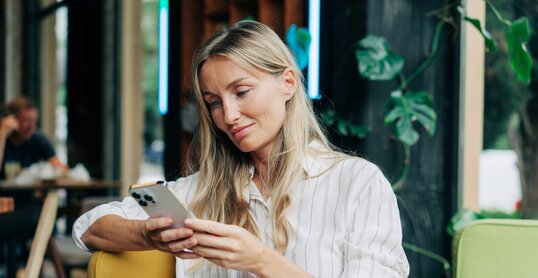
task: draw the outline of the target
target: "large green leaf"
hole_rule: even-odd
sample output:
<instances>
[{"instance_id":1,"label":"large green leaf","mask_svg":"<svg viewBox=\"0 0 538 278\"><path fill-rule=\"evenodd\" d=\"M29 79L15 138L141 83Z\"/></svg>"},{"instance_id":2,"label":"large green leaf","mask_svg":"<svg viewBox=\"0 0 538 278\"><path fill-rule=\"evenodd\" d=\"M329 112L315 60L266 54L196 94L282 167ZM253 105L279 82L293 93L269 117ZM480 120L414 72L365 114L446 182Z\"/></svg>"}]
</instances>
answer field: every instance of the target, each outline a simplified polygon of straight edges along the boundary
<instances>
[{"instance_id":1,"label":"large green leaf","mask_svg":"<svg viewBox=\"0 0 538 278\"><path fill-rule=\"evenodd\" d=\"M286 41L289 47L295 55L298 66L302 71L308 64L308 60L309 52L311 41L311 36L308 29L302 27L298 28L296 24L292 24L289 28L286 34Z\"/></svg>"},{"instance_id":2,"label":"large green leaf","mask_svg":"<svg viewBox=\"0 0 538 278\"><path fill-rule=\"evenodd\" d=\"M480 210L479 212L475 212L469 209L461 208L453 215L447 227L447 231L449 235L454 236L468 224L476 220L491 218L500 219L520 219L521 217L519 211L512 212L508 213L503 211L491 210Z\"/></svg>"},{"instance_id":3,"label":"large green leaf","mask_svg":"<svg viewBox=\"0 0 538 278\"><path fill-rule=\"evenodd\" d=\"M449 235L454 236L465 226L470 223L476 220L483 219L484 217L478 213L475 212L471 210L465 209L459 209L452 217L447 227L447 231Z\"/></svg>"},{"instance_id":4,"label":"large green leaf","mask_svg":"<svg viewBox=\"0 0 538 278\"><path fill-rule=\"evenodd\" d=\"M526 17L522 17L512 22L507 31L507 41L508 53L511 65L518 79L528 84L531 80L531 72L533 61L527 46L531 35L530 23Z\"/></svg>"},{"instance_id":5,"label":"large green leaf","mask_svg":"<svg viewBox=\"0 0 538 278\"><path fill-rule=\"evenodd\" d=\"M385 38L379 36L369 35L359 41L357 50L354 52L358 63L358 70L361 77L370 80L390 80L400 73L404 65L404 61L402 57L390 51L387 46Z\"/></svg>"},{"instance_id":6,"label":"large green leaf","mask_svg":"<svg viewBox=\"0 0 538 278\"><path fill-rule=\"evenodd\" d=\"M496 43L493 39L491 35L486 29L482 27L480 20L464 16L464 20L465 20L473 25L481 34L484 39L485 45L488 51L493 51L497 48L497 44Z\"/></svg>"},{"instance_id":7,"label":"large green leaf","mask_svg":"<svg viewBox=\"0 0 538 278\"><path fill-rule=\"evenodd\" d=\"M370 130L369 126L365 125L357 125L351 122L337 117L336 115L336 111L331 109L327 109L320 113L320 118L325 124L329 126L336 125L336 128L341 135L346 136L353 136L357 138L365 138L369 134Z\"/></svg>"},{"instance_id":8,"label":"large green leaf","mask_svg":"<svg viewBox=\"0 0 538 278\"><path fill-rule=\"evenodd\" d=\"M394 123L394 133L398 140L407 145L410 146L414 145L418 140L420 138L418 133L414 128L412 123L417 120L426 130L430 136L433 136L435 132L437 117L434 107L435 106L432 98L430 94L424 91L416 92L409 92L403 95L402 91L393 91L385 104L386 111L385 114L385 125L390 125Z\"/></svg>"},{"instance_id":9,"label":"large green leaf","mask_svg":"<svg viewBox=\"0 0 538 278\"><path fill-rule=\"evenodd\" d=\"M457 9L460 14L463 18L466 21L472 24L481 34L484 39L485 43L485 45L488 51L492 51L496 49L497 45L495 41L493 39L490 33L481 24L480 20L473 18L466 17L465 10L462 6L458 6Z\"/></svg>"},{"instance_id":10,"label":"large green leaf","mask_svg":"<svg viewBox=\"0 0 538 278\"><path fill-rule=\"evenodd\" d=\"M337 119L336 124L338 132L344 136L353 136L361 139L366 137L370 131L369 127L365 125L356 125L350 122L343 119Z\"/></svg>"}]
</instances>

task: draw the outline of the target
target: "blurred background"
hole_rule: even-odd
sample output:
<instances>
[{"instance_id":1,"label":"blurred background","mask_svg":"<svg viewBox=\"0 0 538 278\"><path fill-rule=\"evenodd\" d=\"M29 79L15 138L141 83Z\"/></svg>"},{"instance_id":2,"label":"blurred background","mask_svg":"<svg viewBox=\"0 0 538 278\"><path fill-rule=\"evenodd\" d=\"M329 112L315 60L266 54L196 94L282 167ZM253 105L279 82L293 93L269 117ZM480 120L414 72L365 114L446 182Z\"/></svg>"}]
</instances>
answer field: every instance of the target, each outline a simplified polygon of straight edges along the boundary
<instances>
[{"instance_id":1,"label":"blurred background","mask_svg":"<svg viewBox=\"0 0 538 278\"><path fill-rule=\"evenodd\" d=\"M476 211L495 211L509 216L526 209L527 217L534 217L538 207L538 120L536 72L532 63L528 82L522 82L512 68L505 24L494 11L510 21L525 16L534 31L537 25L538 4L531 0L491 0L495 11L482 0L456 1L397 0L58 0L0 0L0 103L4 104L21 93L38 103L40 114L39 127L53 143L60 158L71 166L81 163L87 168L92 178L119 181L121 185L115 196L122 196L131 183L154 180L174 180L184 173L184 160L197 124L196 111L187 84L191 56L198 44L224 26L246 18L269 24L294 50L298 59L304 59L309 94L334 144L366 158L379 165L396 188L404 233L404 241L451 260L451 237L446 230L453 215L462 208ZM366 46L359 42L371 34L384 39L380 45L400 57L401 71L382 79L360 72ZM407 131L399 130L386 117L397 101L394 91L428 93L423 102L430 108L409 116ZM411 265L411 277L443 277L447 272L439 261L411 249L405 249ZM498 46L490 49L485 38L465 17L478 19ZM293 23L308 35L309 52L300 54L303 37L289 31ZM538 53L536 34L531 33L524 45L530 53ZM420 113L429 116L423 122Z\"/></svg>"}]
</instances>

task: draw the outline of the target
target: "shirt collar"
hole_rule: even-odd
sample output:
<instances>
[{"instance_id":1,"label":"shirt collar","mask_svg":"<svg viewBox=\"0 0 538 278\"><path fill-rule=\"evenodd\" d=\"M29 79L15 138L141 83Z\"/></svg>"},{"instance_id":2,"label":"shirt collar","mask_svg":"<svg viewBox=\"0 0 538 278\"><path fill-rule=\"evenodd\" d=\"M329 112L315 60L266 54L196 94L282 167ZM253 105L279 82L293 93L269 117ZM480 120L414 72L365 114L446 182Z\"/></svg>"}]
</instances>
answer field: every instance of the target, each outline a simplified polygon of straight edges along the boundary
<instances>
[{"instance_id":1,"label":"shirt collar","mask_svg":"<svg viewBox=\"0 0 538 278\"><path fill-rule=\"evenodd\" d=\"M310 177L318 175L326 168L322 166L327 163L326 159L324 162L325 155L329 158L330 149L328 148L318 141L314 141L309 144L309 147L307 153L302 159L301 163L305 172L305 177ZM245 199L258 199L264 202L264 199L260 192L252 180L254 176L255 170L254 164L249 167L249 178L248 183L243 193Z\"/></svg>"}]
</instances>

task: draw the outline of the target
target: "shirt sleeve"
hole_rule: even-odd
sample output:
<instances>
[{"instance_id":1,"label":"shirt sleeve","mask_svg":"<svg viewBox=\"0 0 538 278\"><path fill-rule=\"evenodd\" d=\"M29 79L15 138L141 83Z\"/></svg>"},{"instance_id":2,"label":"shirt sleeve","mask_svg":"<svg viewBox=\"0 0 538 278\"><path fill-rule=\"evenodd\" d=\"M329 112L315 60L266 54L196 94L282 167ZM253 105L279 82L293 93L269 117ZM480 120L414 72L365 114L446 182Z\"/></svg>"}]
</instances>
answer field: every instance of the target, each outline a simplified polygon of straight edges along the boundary
<instances>
[{"instance_id":1,"label":"shirt sleeve","mask_svg":"<svg viewBox=\"0 0 538 278\"><path fill-rule=\"evenodd\" d=\"M141 207L134 198L127 196L120 202L116 201L98 206L80 216L73 225L72 234L73 239L76 245L83 250L90 251L81 240L81 238L92 224L101 217L108 215L117 215L123 218L131 220L144 220L149 218L149 216ZM196 181L197 175L193 175L187 178L181 178L174 182L169 182L167 186L177 196L183 198L187 197L187 193L195 190L190 190L189 186L193 185Z\"/></svg>"},{"instance_id":2,"label":"shirt sleeve","mask_svg":"<svg viewBox=\"0 0 538 278\"><path fill-rule=\"evenodd\" d=\"M345 239L345 258L346 262L344 271L341 277L407 277L409 273L409 265L402 244L402 231L396 197L389 183L377 167L373 167L372 171L367 171L366 175L355 179L367 182L361 186L351 207L351 227Z\"/></svg>"},{"instance_id":3,"label":"shirt sleeve","mask_svg":"<svg viewBox=\"0 0 538 278\"><path fill-rule=\"evenodd\" d=\"M129 196L124 198L121 202L116 201L101 205L98 206L80 216L73 225L72 234L73 239L76 245L83 250L90 251L81 240L81 238L92 224L101 217L108 215L117 215L123 218L133 220L143 220L149 218L147 214L132 197Z\"/></svg>"}]
</instances>

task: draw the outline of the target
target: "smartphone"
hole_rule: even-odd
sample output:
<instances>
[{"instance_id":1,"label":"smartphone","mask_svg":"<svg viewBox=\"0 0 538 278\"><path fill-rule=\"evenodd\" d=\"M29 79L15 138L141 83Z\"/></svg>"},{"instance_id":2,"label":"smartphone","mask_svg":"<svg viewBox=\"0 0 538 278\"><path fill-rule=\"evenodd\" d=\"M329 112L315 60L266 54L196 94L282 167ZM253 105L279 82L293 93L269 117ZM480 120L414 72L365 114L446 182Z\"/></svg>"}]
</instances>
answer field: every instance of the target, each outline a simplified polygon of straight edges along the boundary
<instances>
[{"instance_id":1,"label":"smartphone","mask_svg":"<svg viewBox=\"0 0 538 278\"><path fill-rule=\"evenodd\" d=\"M176 228L180 228L184 227L184 220L188 218L194 218L193 214L168 188L166 182L162 181L154 181L156 182L151 182L131 185L129 189L130 194L146 212L151 217L172 217L174 220L172 227Z\"/></svg>"}]
</instances>

